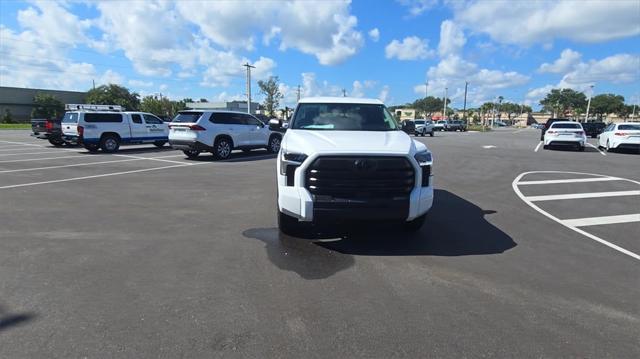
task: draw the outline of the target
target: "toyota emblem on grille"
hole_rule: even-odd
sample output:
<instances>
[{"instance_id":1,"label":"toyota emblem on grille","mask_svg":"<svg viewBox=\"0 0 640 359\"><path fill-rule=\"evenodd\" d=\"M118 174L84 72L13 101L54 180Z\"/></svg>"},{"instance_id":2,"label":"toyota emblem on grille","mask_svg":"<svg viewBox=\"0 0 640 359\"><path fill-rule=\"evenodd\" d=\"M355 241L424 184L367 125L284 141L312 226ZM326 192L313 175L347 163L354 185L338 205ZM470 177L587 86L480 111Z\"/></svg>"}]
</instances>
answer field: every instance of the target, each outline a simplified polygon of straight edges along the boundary
<instances>
[{"instance_id":1,"label":"toyota emblem on grille","mask_svg":"<svg viewBox=\"0 0 640 359\"><path fill-rule=\"evenodd\" d=\"M376 165L375 161L366 159L358 159L354 161L354 169L359 172L370 172L374 170L376 166Z\"/></svg>"}]
</instances>

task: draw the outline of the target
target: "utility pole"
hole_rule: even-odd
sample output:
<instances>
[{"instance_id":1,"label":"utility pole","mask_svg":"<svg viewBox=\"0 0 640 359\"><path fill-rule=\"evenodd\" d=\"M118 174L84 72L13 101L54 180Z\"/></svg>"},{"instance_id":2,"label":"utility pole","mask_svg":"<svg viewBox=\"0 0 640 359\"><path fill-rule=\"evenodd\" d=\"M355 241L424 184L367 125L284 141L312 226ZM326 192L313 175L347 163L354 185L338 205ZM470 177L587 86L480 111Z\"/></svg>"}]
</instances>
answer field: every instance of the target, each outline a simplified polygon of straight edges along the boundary
<instances>
[{"instance_id":1,"label":"utility pole","mask_svg":"<svg viewBox=\"0 0 640 359\"><path fill-rule=\"evenodd\" d=\"M301 89L299 84L297 87L297 102L299 102L301 94Z\"/></svg>"},{"instance_id":2,"label":"utility pole","mask_svg":"<svg viewBox=\"0 0 640 359\"><path fill-rule=\"evenodd\" d=\"M442 119L444 120L446 118L447 100L447 93L448 89L449 88L445 87L444 97L443 106L443 115Z\"/></svg>"},{"instance_id":3,"label":"utility pole","mask_svg":"<svg viewBox=\"0 0 640 359\"><path fill-rule=\"evenodd\" d=\"M469 84L466 80L465 82L465 88L464 97L463 114L463 120L467 121L466 120L466 110L467 92L468 84Z\"/></svg>"},{"instance_id":4,"label":"utility pole","mask_svg":"<svg viewBox=\"0 0 640 359\"><path fill-rule=\"evenodd\" d=\"M346 91L343 87L342 91L343 93L343 97L346 97Z\"/></svg>"},{"instance_id":5,"label":"utility pole","mask_svg":"<svg viewBox=\"0 0 640 359\"><path fill-rule=\"evenodd\" d=\"M634 102L632 114L632 119L635 119L636 108L636 104Z\"/></svg>"},{"instance_id":6,"label":"utility pole","mask_svg":"<svg viewBox=\"0 0 640 359\"><path fill-rule=\"evenodd\" d=\"M589 96L586 112L585 118L585 122L588 122L590 107L591 100L593 92L594 85L590 85L590 89L591 89Z\"/></svg>"},{"instance_id":7,"label":"utility pole","mask_svg":"<svg viewBox=\"0 0 640 359\"><path fill-rule=\"evenodd\" d=\"M95 81L96 80L92 79L93 88L95 91Z\"/></svg>"},{"instance_id":8,"label":"utility pole","mask_svg":"<svg viewBox=\"0 0 640 359\"><path fill-rule=\"evenodd\" d=\"M247 74L246 76L247 96L247 113L251 114L251 68L255 68L256 67L251 65L247 62L242 66L246 67Z\"/></svg>"}]
</instances>

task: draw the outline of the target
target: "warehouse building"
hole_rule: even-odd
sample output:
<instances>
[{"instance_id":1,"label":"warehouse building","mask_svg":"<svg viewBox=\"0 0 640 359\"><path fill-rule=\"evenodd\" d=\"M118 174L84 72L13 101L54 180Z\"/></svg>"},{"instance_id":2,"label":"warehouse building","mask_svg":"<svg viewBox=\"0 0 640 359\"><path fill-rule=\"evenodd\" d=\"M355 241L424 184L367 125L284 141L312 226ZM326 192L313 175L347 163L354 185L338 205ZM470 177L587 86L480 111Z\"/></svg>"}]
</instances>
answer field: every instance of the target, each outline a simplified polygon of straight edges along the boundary
<instances>
[{"instance_id":1,"label":"warehouse building","mask_svg":"<svg viewBox=\"0 0 640 359\"><path fill-rule=\"evenodd\" d=\"M34 106L33 101L36 94L41 93L55 96L59 100L64 104L73 103L85 103L86 92L65 91L42 89L27 88L5 87L0 87L0 116L4 116L7 110L9 111L13 120L17 122L29 122L31 118L31 113Z\"/></svg>"}]
</instances>

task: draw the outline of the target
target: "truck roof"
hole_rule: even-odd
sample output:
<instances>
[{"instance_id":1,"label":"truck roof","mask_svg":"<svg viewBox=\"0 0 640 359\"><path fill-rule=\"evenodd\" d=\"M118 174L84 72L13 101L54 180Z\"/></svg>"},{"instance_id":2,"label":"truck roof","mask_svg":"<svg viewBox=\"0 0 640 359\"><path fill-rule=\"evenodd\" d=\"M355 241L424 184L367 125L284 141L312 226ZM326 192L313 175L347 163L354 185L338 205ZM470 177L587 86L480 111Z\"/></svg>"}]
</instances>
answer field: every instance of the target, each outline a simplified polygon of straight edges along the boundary
<instances>
[{"instance_id":1,"label":"truck roof","mask_svg":"<svg viewBox=\"0 0 640 359\"><path fill-rule=\"evenodd\" d=\"M301 98L299 103L343 103L347 104L349 103L354 104L352 103L359 104L371 104L384 105L384 103L378 99L365 98L345 97L308 97L306 98Z\"/></svg>"}]
</instances>

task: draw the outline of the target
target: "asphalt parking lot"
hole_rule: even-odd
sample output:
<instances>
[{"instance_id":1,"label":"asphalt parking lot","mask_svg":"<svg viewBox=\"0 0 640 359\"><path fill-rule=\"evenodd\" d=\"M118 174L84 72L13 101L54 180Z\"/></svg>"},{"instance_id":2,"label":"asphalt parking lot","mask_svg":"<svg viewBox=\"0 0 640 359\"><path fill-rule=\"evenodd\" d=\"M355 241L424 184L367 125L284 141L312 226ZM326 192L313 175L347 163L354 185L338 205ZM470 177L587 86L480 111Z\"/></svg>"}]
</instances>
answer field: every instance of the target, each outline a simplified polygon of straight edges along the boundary
<instances>
[{"instance_id":1,"label":"asphalt parking lot","mask_svg":"<svg viewBox=\"0 0 640 359\"><path fill-rule=\"evenodd\" d=\"M117 155L90 154L79 148L56 149L22 131L0 131L0 358L126 357L130 358L219 357L376 357L539 357L640 358L640 154L604 153L590 146L583 152L541 149L538 130L503 129L487 133L436 133L435 137L418 137L434 152L435 201L424 228L413 236L379 228L361 230L337 241L317 242L278 235L275 218L275 157L261 151L237 154L222 163L205 155L190 161L180 152L152 147L123 147Z\"/></svg>"}]
</instances>

